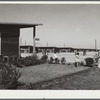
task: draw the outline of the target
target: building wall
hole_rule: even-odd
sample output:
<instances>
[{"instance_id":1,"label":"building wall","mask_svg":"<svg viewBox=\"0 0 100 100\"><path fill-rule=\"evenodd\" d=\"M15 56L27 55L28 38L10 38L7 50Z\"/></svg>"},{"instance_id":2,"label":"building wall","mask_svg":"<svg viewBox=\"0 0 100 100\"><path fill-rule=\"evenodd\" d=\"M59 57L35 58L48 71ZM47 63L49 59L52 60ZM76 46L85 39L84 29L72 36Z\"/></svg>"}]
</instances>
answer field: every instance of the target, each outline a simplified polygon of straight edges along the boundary
<instances>
[{"instance_id":1,"label":"building wall","mask_svg":"<svg viewBox=\"0 0 100 100\"><path fill-rule=\"evenodd\" d=\"M7 56L18 55L18 51L19 45L18 46L19 38L2 38L1 41L1 46L2 50L1 48L1 53L3 56Z\"/></svg>"},{"instance_id":2,"label":"building wall","mask_svg":"<svg viewBox=\"0 0 100 100\"><path fill-rule=\"evenodd\" d=\"M10 29L5 29L7 30L2 30L1 35L1 55L4 56L18 56L19 54L19 30L15 29L17 30L12 29L14 30Z\"/></svg>"}]
</instances>

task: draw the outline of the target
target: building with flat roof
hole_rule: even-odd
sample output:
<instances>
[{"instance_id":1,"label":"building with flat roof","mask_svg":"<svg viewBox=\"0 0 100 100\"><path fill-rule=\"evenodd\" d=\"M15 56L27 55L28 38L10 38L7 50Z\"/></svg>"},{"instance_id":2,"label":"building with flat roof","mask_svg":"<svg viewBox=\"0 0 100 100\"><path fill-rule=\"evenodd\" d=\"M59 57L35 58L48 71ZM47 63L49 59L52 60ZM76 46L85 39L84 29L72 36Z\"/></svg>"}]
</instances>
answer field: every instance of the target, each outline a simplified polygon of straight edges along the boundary
<instances>
[{"instance_id":1,"label":"building with flat roof","mask_svg":"<svg viewBox=\"0 0 100 100\"><path fill-rule=\"evenodd\" d=\"M33 40L35 37L36 26L41 25L43 24L34 24L20 23L0 23L0 48L1 46L0 50L0 54L3 56L20 56L20 48L19 43L20 29L23 28L28 28L33 27Z\"/></svg>"},{"instance_id":2,"label":"building with flat roof","mask_svg":"<svg viewBox=\"0 0 100 100\"><path fill-rule=\"evenodd\" d=\"M82 52L80 51L84 52L91 51L89 52L93 51L97 51L95 49L85 48L79 48L65 47L59 47L51 46L45 47L47 46L39 47L39 46L35 48L35 49L37 53L40 52L44 51L49 52L59 52L57 53L62 52L73 52L77 51L78 52ZM26 53L24 52L28 53L32 53L33 51L33 46L31 45L22 45L24 46L20 46L21 53Z\"/></svg>"}]
</instances>

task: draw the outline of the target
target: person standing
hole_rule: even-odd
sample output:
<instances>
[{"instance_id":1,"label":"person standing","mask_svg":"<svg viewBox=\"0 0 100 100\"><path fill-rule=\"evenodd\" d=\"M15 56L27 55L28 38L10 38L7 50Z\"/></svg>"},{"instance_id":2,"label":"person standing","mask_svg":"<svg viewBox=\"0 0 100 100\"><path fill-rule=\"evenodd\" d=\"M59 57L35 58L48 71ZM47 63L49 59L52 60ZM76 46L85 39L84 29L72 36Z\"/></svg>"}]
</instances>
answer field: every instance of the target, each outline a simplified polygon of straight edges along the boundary
<instances>
[{"instance_id":1,"label":"person standing","mask_svg":"<svg viewBox=\"0 0 100 100\"><path fill-rule=\"evenodd\" d=\"M58 62L58 58L56 52L54 54L55 63L57 64Z\"/></svg>"},{"instance_id":2,"label":"person standing","mask_svg":"<svg viewBox=\"0 0 100 100\"><path fill-rule=\"evenodd\" d=\"M94 58L95 63L99 63L98 62L99 57L97 53L95 53Z\"/></svg>"},{"instance_id":3,"label":"person standing","mask_svg":"<svg viewBox=\"0 0 100 100\"><path fill-rule=\"evenodd\" d=\"M75 61L75 67L78 67L80 63L79 54L80 53L76 53L75 58L76 56Z\"/></svg>"}]
</instances>

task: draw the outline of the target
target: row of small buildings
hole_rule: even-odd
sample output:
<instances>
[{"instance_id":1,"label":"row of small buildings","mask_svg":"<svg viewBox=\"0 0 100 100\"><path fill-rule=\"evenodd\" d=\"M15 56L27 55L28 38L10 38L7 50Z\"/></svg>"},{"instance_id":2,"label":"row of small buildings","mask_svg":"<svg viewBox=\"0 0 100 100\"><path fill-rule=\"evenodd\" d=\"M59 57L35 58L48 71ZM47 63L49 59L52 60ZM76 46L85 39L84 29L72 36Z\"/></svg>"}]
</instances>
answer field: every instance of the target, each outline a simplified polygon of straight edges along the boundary
<instances>
[{"instance_id":1,"label":"row of small buildings","mask_svg":"<svg viewBox=\"0 0 100 100\"><path fill-rule=\"evenodd\" d=\"M95 49L83 48L79 48L65 47L58 47L52 46L46 47L47 46L43 47L35 47L35 51L38 52L36 53L45 51L48 52L57 52L55 53L64 52L85 52L90 51L88 52L95 51L97 50ZM33 46L29 45L22 45L24 46L20 46L20 52L23 53L32 53L33 51Z\"/></svg>"}]
</instances>

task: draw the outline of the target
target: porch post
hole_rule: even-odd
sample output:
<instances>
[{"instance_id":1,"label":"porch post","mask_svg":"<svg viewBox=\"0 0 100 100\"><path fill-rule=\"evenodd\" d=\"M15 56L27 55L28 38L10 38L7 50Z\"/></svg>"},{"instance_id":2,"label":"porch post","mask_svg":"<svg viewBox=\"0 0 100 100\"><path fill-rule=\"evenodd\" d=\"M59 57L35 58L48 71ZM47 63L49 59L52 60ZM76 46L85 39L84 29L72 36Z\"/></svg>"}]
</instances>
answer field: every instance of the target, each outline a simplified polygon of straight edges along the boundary
<instances>
[{"instance_id":1,"label":"porch post","mask_svg":"<svg viewBox=\"0 0 100 100\"><path fill-rule=\"evenodd\" d=\"M35 36L36 32L35 34L36 30L36 26L34 26L33 29L33 56L35 53L35 44L36 46L35 41Z\"/></svg>"}]
</instances>

